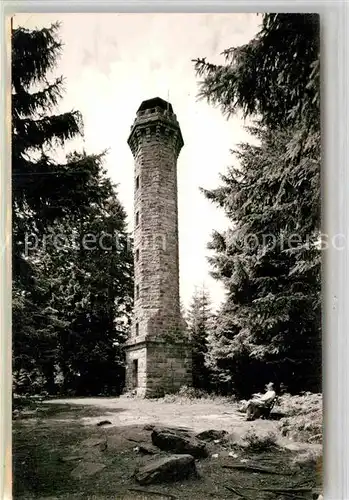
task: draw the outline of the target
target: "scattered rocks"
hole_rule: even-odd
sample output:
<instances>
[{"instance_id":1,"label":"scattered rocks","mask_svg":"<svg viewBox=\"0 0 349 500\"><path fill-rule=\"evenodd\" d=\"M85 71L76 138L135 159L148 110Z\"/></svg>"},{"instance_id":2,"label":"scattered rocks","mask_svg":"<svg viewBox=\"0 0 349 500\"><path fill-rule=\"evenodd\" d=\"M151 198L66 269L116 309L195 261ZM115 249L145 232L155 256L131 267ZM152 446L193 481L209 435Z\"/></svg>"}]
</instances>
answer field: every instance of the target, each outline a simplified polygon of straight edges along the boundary
<instances>
[{"instance_id":1,"label":"scattered rocks","mask_svg":"<svg viewBox=\"0 0 349 500\"><path fill-rule=\"evenodd\" d=\"M146 485L164 482L169 482L182 480L191 477L197 477L198 475L193 456L186 454L179 455L170 455L170 456L154 460L146 465L138 469L135 473L135 480L141 485Z\"/></svg>"},{"instance_id":2,"label":"scattered rocks","mask_svg":"<svg viewBox=\"0 0 349 500\"><path fill-rule=\"evenodd\" d=\"M191 455L195 458L206 458L209 454L205 444L194 437L192 437L180 432L162 428L158 429L155 428L152 432L151 436L153 445L154 445L164 451L170 451L177 454L187 454Z\"/></svg>"},{"instance_id":3,"label":"scattered rocks","mask_svg":"<svg viewBox=\"0 0 349 500\"><path fill-rule=\"evenodd\" d=\"M110 421L106 420L99 422L95 425L100 426L111 425L112 423Z\"/></svg>"},{"instance_id":4,"label":"scattered rocks","mask_svg":"<svg viewBox=\"0 0 349 500\"><path fill-rule=\"evenodd\" d=\"M197 439L205 441L219 441L223 439L227 436L228 432L224 430L218 430L210 429L212 430L207 430L200 433L195 436Z\"/></svg>"}]
</instances>

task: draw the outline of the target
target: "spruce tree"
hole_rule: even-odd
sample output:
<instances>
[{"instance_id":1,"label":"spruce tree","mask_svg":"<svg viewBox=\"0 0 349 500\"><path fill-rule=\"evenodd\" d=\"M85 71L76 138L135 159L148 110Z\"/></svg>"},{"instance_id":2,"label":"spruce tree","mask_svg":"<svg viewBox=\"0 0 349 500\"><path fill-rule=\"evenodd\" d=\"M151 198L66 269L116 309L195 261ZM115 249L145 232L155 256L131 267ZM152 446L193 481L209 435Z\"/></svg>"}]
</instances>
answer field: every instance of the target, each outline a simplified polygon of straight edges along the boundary
<instances>
[{"instance_id":1,"label":"spruce tree","mask_svg":"<svg viewBox=\"0 0 349 500\"><path fill-rule=\"evenodd\" d=\"M221 107L226 116L241 110L245 117L255 118L255 124L249 131L257 140L257 145L241 144L234 153L236 163L222 179L222 187L205 191L206 196L223 209L231 222L229 230L224 234L215 233L211 245L215 252L212 262L214 276L225 283L229 295L219 315L217 328L210 337L208 361L225 388L247 396L272 378L277 382L283 382L292 391L317 390L321 387L320 283L320 139L319 88L319 16L308 14L264 14L261 29L254 39L242 47L230 48L224 52L225 64L219 66L210 64L204 59L195 61L197 74L201 76L200 96Z\"/></svg>"},{"instance_id":2,"label":"spruce tree","mask_svg":"<svg viewBox=\"0 0 349 500\"><path fill-rule=\"evenodd\" d=\"M304 171L302 165L294 165L287 160L287 146L290 138L283 132L273 133L257 128L252 131L260 140L260 145L242 144L235 154L239 168L229 170L228 174L222 177L223 185L218 189L205 192L206 196L219 206L223 207L231 222L231 227L223 235L216 232L210 246L215 252L211 260L214 276L223 281L228 292L227 302L218 316L216 330L209 342L210 362L216 369L220 367L222 384L241 393L261 389L254 384L272 379L285 384L294 392L303 388L318 389L321 360L320 321L320 253L317 247L320 229L313 226L311 232L314 200L303 195L303 219L299 215L299 198L302 194L300 172L304 182L311 181L318 184L319 166L316 151L308 151L307 164L314 166ZM320 201L320 194L318 190L317 207Z\"/></svg>"},{"instance_id":3,"label":"spruce tree","mask_svg":"<svg viewBox=\"0 0 349 500\"><path fill-rule=\"evenodd\" d=\"M67 155L64 162L57 161L57 150L71 139L81 136L83 132L82 117L78 111L58 113L57 108L64 91L62 77L50 77L55 69L63 46L59 38L59 25L55 24L48 28L29 30L20 27L12 30L12 115L13 279L13 356L14 382L17 389L34 390L45 388L48 392L54 391L56 371L65 371L66 375L83 371L82 366L91 374L96 357L101 357L100 371L115 377L113 385L122 386L123 360L122 344L128 327L118 324L129 314L130 292L132 288L132 261L130 249L126 242L125 214L117 199L115 190L103 169L104 153L93 155L74 153ZM82 232L87 230L87 220L99 234L110 221L123 242L119 250L113 249L108 255L90 254L83 259L70 249L57 251L57 245L45 243L49 235L78 233L82 238ZM96 383L93 390L99 390L106 381ZM90 304L88 297L92 297L95 305ZM78 264L83 276L75 269ZM70 289L75 291L72 295L67 295ZM82 321L79 315L83 306ZM86 341L85 353L81 352Z\"/></svg>"},{"instance_id":4,"label":"spruce tree","mask_svg":"<svg viewBox=\"0 0 349 500\"><path fill-rule=\"evenodd\" d=\"M54 232L68 235L66 248L50 248L50 266L47 271L53 278L51 307L59 311L61 320L68 319L66 327L60 330L57 343L57 364L62 374L62 391L80 395L112 394L120 394L124 383L124 344L128 335L132 307L133 287L133 262L132 247L126 231L126 215L117 197L114 186L110 183L110 196L101 202L99 206L92 206L89 212L75 224L69 220Z\"/></svg>"},{"instance_id":5,"label":"spruce tree","mask_svg":"<svg viewBox=\"0 0 349 500\"><path fill-rule=\"evenodd\" d=\"M205 360L207 353L207 339L213 327L214 316L212 312L212 308L209 293L204 286L200 289L196 289L193 295L192 300L187 315L188 329L191 341L192 351L192 363L193 387L202 390L209 391L211 387L210 371L206 365Z\"/></svg>"}]
</instances>

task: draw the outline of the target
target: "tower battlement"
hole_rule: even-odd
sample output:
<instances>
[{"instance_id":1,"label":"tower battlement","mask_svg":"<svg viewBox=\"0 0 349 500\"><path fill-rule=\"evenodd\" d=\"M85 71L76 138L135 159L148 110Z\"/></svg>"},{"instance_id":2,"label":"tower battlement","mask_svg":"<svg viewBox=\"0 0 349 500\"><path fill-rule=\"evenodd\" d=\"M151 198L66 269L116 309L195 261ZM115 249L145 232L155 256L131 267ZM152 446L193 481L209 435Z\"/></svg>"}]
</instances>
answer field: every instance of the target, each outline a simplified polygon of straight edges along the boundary
<instances>
[{"instance_id":1,"label":"tower battlement","mask_svg":"<svg viewBox=\"0 0 349 500\"><path fill-rule=\"evenodd\" d=\"M160 98L155 98L143 101L137 112L134 122L131 127L130 135L128 139L128 144L134 156L142 143L142 139L149 139L154 133L162 141L166 136L173 139L177 157L184 143L179 124L176 116L173 111L172 105Z\"/></svg>"},{"instance_id":2,"label":"tower battlement","mask_svg":"<svg viewBox=\"0 0 349 500\"><path fill-rule=\"evenodd\" d=\"M154 98L142 102L132 126L128 142L134 158L134 272L135 280L133 321L127 347L127 389L135 388L138 394L144 396L156 396L177 390L183 385L189 385L191 380L191 367L185 329L180 310L179 285L178 220L177 191L177 158L184 143L179 125L171 104L159 98Z\"/></svg>"}]
</instances>

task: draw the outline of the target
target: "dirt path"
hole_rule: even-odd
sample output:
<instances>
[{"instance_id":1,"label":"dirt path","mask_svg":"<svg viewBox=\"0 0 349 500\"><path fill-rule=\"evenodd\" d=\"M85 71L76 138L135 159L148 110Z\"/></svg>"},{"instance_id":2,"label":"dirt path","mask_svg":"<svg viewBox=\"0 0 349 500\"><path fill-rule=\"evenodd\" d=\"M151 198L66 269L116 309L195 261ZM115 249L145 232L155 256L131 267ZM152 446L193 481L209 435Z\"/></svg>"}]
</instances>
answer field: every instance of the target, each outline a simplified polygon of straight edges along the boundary
<instances>
[{"instance_id":1,"label":"dirt path","mask_svg":"<svg viewBox=\"0 0 349 500\"><path fill-rule=\"evenodd\" d=\"M312 491L319 483L318 466L313 463L293 469L290 477L290 468L295 457L315 446L303 443L294 443L281 436L277 421L269 420L246 421L243 414L237 412L237 405L219 400L178 400L174 403L163 400L147 400L122 397L118 398L94 398L54 400L26 410L15 420L13 437L15 498L19 500L116 500L167 500L171 498L190 500L197 497L204 500L221 499L276 500L275 494L268 492L267 488L274 487L283 488L301 484L305 485L306 493L296 498L312 499ZM228 431L230 435L226 441L208 443L209 457L195 462L200 479L144 487L142 493L136 491L138 487L133 475L137 468L148 463L155 457L167 456L167 452L156 450L155 455L143 455L138 452L138 445L152 446L151 433L145 424L155 424L173 427L185 427L196 433L211 429ZM247 432L254 429L259 436L274 431L279 438L278 446L268 446L265 450L254 451L241 445ZM240 464L255 464L275 469L274 474L264 474L228 468L234 461ZM289 495L278 495L277 500L291 500ZM112 425L96 426L102 420L108 420Z\"/></svg>"},{"instance_id":2,"label":"dirt path","mask_svg":"<svg viewBox=\"0 0 349 500\"><path fill-rule=\"evenodd\" d=\"M121 426L154 424L173 425L191 428L195 433L210 429L224 430L242 435L250 428L255 426L257 422L246 422L243 414L237 412L236 405L225 403L218 403L208 400L170 403L163 400L150 400L122 397L113 399L107 398L64 399L51 401L52 404L89 405L106 409L103 417L88 417L81 419L86 425L95 424L105 417L115 426ZM258 429L265 428L266 432L276 429L276 422L270 421L258 421Z\"/></svg>"},{"instance_id":3,"label":"dirt path","mask_svg":"<svg viewBox=\"0 0 349 500\"><path fill-rule=\"evenodd\" d=\"M251 422L246 421L244 414L238 413L236 404L220 401L202 400L167 402L162 399L154 400L122 397L116 398L99 398L63 399L50 401L51 404L65 404L98 407L103 415L92 417L82 417L81 422L85 425L95 425L102 420L109 420L112 426L118 427L139 425L154 424L189 428L196 433L211 429L224 430L232 434L237 442L250 430L257 429L259 435L270 432L278 433L277 421L269 420L259 420ZM322 446L303 443L296 443L279 435L278 444L292 450L305 450Z\"/></svg>"}]
</instances>

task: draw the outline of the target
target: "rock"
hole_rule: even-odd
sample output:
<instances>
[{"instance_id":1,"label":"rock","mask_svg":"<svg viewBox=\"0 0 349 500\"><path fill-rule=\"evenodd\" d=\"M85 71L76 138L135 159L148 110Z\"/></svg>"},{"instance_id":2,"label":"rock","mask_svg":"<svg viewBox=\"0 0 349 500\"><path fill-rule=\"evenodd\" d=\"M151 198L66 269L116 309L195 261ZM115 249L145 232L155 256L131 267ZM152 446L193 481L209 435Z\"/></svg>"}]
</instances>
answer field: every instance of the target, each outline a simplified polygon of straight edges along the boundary
<instances>
[{"instance_id":1,"label":"rock","mask_svg":"<svg viewBox=\"0 0 349 500\"><path fill-rule=\"evenodd\" d=\"M189 478L191 476L198 476L193 456L186 454L181 455L173 455L155 460L140 468L135 473L135 478L138 483L142 485L147 485L156 483L177 481Z\"/></svg>"},{"instance_id":2,"label":"rock","mask_svg":"<svg viewBox=\"0 0 349 500\"><path fill-rule=\"evenodd\" d=\"M148 431L152 431L155 427L155 425L153 424L147 424L144 426L144 430Z\"/></svg>"},{"instance_id":3,"label":"rock","mask_svg":"<svg viewBox=\"0 0 349 500\"><path fill-rule=\"evenodd\" d=\"M138 452L145 455L153 455L157 453L157 449L147 445L140 445L138 448Z\"/></svg>"},{"instance_id":4,"label":"rock","mask_svg":"<svg viewBox=\"0 0 349 500\"><path fill-rule=\"evenodd\" d=\"M227 431L222 430L218 430L210 429L212 430L207 430L200 433L195 436L197 439L207 441L219 441L223 439L228 435Z\"/></svg>"},{"instance_id":5,"label":"rock","mask_svg":"<svg viewBox=\"0 0 349 500\"><path fill-rule=\"evenodd\" d=\"M177 454L187 454L191 455L195 458L204 458L208 457L208 451L205 444L194 437L189 436L177 431L173 431L168 429L153 429L151 436L153 445L165 451L170 451Z\"/></svg>"},{"instance_id":6,"label":"rock","mask_svg":"<svg viewBox=\"0 0 349 500\"><path fill-rule=\"evenodd\" d=\"M105 468L106 467L104 464L91 462L82 462L71 472L72 476L76 479L81 479L87 476L91 476L99 472Z\"/></svg>"},{"instance_id":7,"label":"rock","mask_svg":"<svg viewBox=\"0 0 349 500\"><path fill-rule=\"evenodd\" d=\"M189 437L194 435L193 434L192 432L189 428L181 427L168 427L160 426L162 427L156 426L154 426L153 429L164 431L172 433L184 435Z\"/></svg>"},{"instance_id":8,"label":"rock","mask_svg":"<svg viewBox=\"0 0 349 500\"><path fill-rule=\"evenodd\" d=\"M66 462L79 461L83 459L83 456L81 455L72 455L70 456L63 457L60 459L62 462Z\"/></svg>"},{"instance_id":9,"label":"rock","mask_svg":"<svg viewBox=\"0 0 349 500\"><path fill-rule=\"evenodd\" d=\"M157 453L157 449L155 447L151 447L146 445L139 445L132 449L135 451L135 452L146 455L153 455Z\"/></svg>"},{"instance_id":10,"label":"rock","mask_svg":"<svg viewBox=\"0 0 349 500\"><path fill-rule=\"evenodd\" d=\"M112 423L110 421L106 420L100 422L98 422L97 425L98 426L111 425Z\"/></svg>"},{"instance_id":11,"label":"rock","mask_svg":"<svg viewBox=\"0 0 349 500\"><path fill-rule=\"evenodd\" d=\"M101 445L103 445L105 442L105 438L101 437L103 438L88 438L81 443L82 446L85 447L95 447Z\"/></svg>"}]
</instances>

